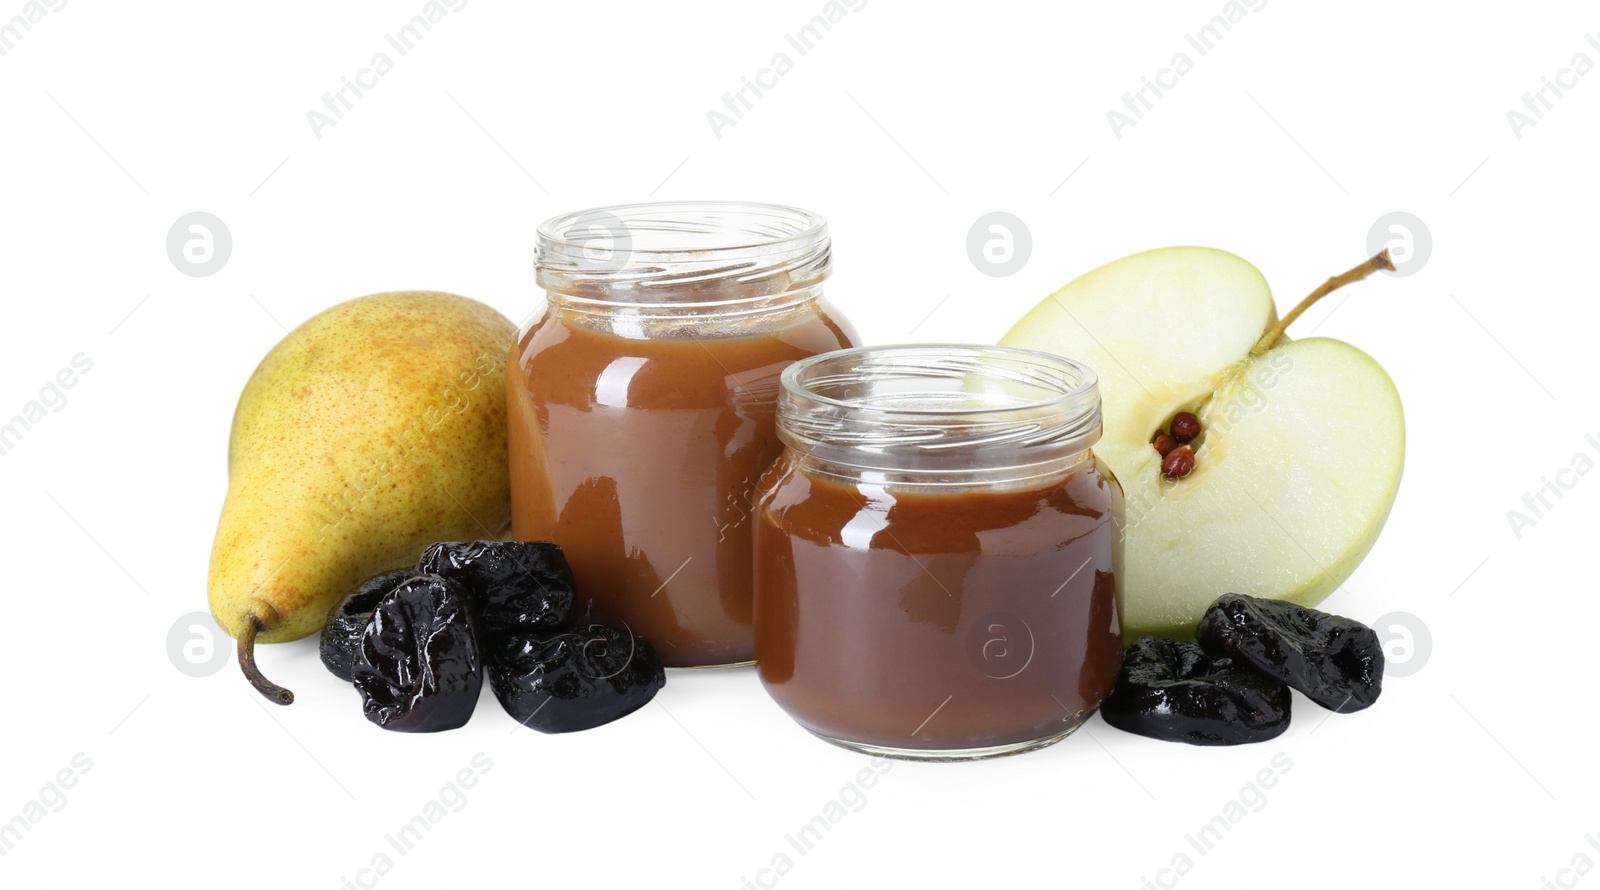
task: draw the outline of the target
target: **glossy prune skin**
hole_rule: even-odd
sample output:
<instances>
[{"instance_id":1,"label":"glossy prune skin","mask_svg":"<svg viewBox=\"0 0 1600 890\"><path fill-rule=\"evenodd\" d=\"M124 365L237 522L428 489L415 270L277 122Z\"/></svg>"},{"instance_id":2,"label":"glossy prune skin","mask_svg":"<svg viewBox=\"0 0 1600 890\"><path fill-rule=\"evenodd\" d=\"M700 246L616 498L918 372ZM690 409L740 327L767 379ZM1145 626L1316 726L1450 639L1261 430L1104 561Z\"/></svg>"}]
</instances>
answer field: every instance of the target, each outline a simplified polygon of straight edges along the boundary
<instances>
[{"instance_id":1,"label":"glossy prune skin","mask_svg":"<svg viewBox=\"0 0 1600 890\"><path fill-rule=\"evenodd\" d=\"M407 580L377 604L362 635L353 670L355 686L361 696L365 716L383 729L411 732L432 732L453 729L466 723L475 708L482 685L482 665L473 617L467 606L464 592L453 582L438 576L422 575Z\"/></svg>"},{"instance_id":2,"label":"glossy prune skin","mask_svg":"<svg viewBox=\"0 0 1600 890\"><path fill-rule=\"evenodd\" d=\"M1207 653L1231 659L1298 690L1323 707L1344 714L1367 708L1379 698L1384 667L1383 647L1375 631L1359 622L1291 603L1228 593L1219 598L1204 614L1196 629L1196 638Z\"/></svg>"},{"instance_id":3,"label":"glossy prune skin","mask_svg":"<svg viewBox=\"0 0 1600 890\"><path fill-rule=\"evenodd\" d=\"M415 575L414 569L407 568L392 570L372 577L364 581L349 593L330 611L320 639L319 649L322 662L329 671L345 682L352 682L354 661L361 637L377 603L402 583Z\"/></svg>"},{"instance_id":4,"label":"glossy prune skin","mask_svg":"<svg viewBox=\"0 0 1600 890\"><path fill-rule=\"evenodd\" d=\"M571 630L542 636L509 635L496 640L489 669L491 688L509 715L530 728L547 734L588 730L626 716L649 702L665 683L665 673L649 641L608 626L593 624Z\"/></svg>"},{"instance_id":5,"label":"glossy prune skin","mask_svg":"<svg viewBox=\"0 0 1600 890\"><path fill-rule=\"evenodd\" d=\"M555 543L481 540L468 542L444 542L433 544L424 551L418 567L421 573L440 575L454 581L467 590L480 627L486 636L511 632L546 633L566 625L570 619L575 596L575 581L562 549Z\"/></svg>"},{"instance_id":6,"label":"glossy prune skin","mask_svg":"<svg viewBox=\"0 0 1600 890\"><path fill-rule=\"evenodd\" d=\"M1119 729L1156 739L1208 746L1234 745L1268 740L1284 733L1290 722L1291 693L1287 687L1225 658L1214 659L1193 643L1150 637L1141 638L1125 651L1122 672L1113 694L1102 703L1100 711L1107 723Z\"/></svg>"}]
</instances>

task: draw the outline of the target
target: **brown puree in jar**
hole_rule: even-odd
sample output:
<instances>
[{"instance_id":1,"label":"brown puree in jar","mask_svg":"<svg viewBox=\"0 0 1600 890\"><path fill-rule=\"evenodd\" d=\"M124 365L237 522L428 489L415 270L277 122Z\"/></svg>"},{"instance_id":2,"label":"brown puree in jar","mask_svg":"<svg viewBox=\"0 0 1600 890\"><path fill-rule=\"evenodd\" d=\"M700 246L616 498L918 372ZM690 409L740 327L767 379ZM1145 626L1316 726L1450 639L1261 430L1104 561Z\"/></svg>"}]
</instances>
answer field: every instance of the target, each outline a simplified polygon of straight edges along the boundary
<instances>
[{"instance_id":1,"label":"brown puree in jar","mask_svg":"<svg viewBox=\"0 0 1600 890\"><path fill-rule=\"evenodd\" d=\"M1086 720L1115 684L1121 660L1120 606L1115 582L1122 544L1108 524L1120 510L1121 488L1092 456L1060 476L1024 487L943 493L925 486L887 491L881 486L843 483L811 475L797 466L791 452L780 461L757 508L756 573L760 591L756 646L758 674L780 706L807 728L825 737L897 749L972 749L1038 740Z\"/></svg>"},{"instance_id":2,"label":"brown puree in jar","mask_svg":"<svg viewBox=\"0 0 1600 890\"><path fill-rule=\"evenodd\" d=\"M783 448L775 433L775 404L780 373L795 360L851 345L855 333L814 300L781 318L762 318L757 334L713 335L689 326L651 331L650 338L628 337L576 323L563 311L550 309L522 335L512 351L508 401L514 538L561 543L574 572L580 595L596 620L621 623L651 641L663 664L674 667L734 664L752 660L752 489Z\"/></svg>"}]
</instances>

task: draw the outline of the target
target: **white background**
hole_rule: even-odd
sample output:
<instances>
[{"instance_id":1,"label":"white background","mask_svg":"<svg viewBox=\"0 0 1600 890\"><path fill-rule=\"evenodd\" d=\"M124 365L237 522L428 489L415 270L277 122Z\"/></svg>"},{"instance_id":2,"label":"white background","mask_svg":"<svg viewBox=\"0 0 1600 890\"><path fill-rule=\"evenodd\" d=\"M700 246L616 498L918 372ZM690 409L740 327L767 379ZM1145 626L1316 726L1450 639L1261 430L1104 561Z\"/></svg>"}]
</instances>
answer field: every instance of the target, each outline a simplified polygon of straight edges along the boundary
<instances>
[{"instance_id":1,"label":"white background","mask_svg":"<svg viewBox=\"0 0 1600 890\"><path fill-rule=\"evenodd\" d=\"M305 115L363 66L423 3L72 3L47 14L0 58L0 273L5 303L0 417L18 411L79 352L94 366L0 463L5 543L5 738L0 821L17 814L81 751L93 766L0 862L5 887L83 886L144 873L173 886L343 886L382 849L396 858L380 886L458 886L490 876L519 885L742 887L784 851L795 863L777 886L1337 886L1600 884L1567 869L1582 854L1600 863L1592 726L1596 474L1582 478L1519 540L1505 515L1600 436L1594 393L1597 75L1586 76L1518 139L1505 114L1582 52L1600 21L1580 3L1525 5L1498 15L1451 3L1268 4L1254 8L1203 58L1185 42L1224 2L950 5L870 0L801 58L785 42L823 3L471 4L450 13L320 140ZM807 856L785 843L870 761L813 740L770 703L750 671L672 677L656 705L599 731L551 738L520 730L488 699L464 730L419 738L379 732L361 718L356 696L322 671L313 640L261 649L265 670L301 696L290 709L266 705L228 663L204 679L177 671L165 645L174 622L205 607L207 559L223 493L229 419L244 379L285 330L340 300L387 289L430 288L467 294L520 321L536 304L529 262L536 223L560 211L653 197L795 202L832 221L837 269L828 294L871 344L911 339L992 342L1048 292L1100 263L1146 248L1189 242L1231 249L1261 266L1285 310L1326 276L1364 258L1367 232L1384 213L1406 211L1426 221L1433 253L1420 272L1360 284L1304 316L1296 329L1353 341L1389 369L1407 406L1409 456L1399 499L1379 545L1328 608L1369 622L1396 610L1416 617L1433 641L1369 712L1331 719L1301 698L1289 733L1265 745L1209 750L1143 740L1095 722L1041 753L969 765L896 764ZM197 209L221 217L234 240L230 260L210 278L181 275L164 248L173 221ZM998 209L1026 221L1035 246L1013 277L981 275L964 248L973 220ZM415 849L399 857L384 842L481 751L493 766ZM1281 752L1293 766L1208 855L1185 843ZM1119 140L1106 113L1183 50L1195 67ZM783 50L795 68L718 139L706 113ZM1186 876L1163 871L1181 851L1194 861Z\"/></svg>"}]
</instances>

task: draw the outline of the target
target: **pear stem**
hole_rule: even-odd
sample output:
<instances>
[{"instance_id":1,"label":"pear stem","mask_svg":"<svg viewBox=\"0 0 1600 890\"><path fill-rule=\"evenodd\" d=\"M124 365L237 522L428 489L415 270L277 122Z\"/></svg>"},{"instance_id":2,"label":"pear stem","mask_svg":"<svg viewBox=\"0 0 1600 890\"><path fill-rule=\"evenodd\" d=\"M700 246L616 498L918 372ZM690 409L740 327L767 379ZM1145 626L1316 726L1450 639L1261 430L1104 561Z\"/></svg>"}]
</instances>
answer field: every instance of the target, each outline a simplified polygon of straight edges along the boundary
<instances>
[{"instance_id":1,"label":"pear stem","mask_svg":"<svg viewBox=\"0 0 1600 890\"><path fill-rule=\"evenodd\" d=\"M256 690L269 700L282 705L293 704L294 694L289 690L273 683L264 677L256 665L254 654L254 646L257 635L263 628L263 622L257 615L251 614L243 633L238 637L237 650L239 664L246 678Z\"/></svg>"},{"instance_id":2,"label":"pear stem","mask_svg":"<svg viewBox=\"0 0 1600 890\"><path fill-rule=\"evenodd\" d=\"M1290 311L1280 322L1261 337L1249 353L1250 357L1258 357L1271 349L1295 320L1309 307L1330 293L1347 285L1364 279L1381 270L1393 271L1395 267L1386 247L1384 250L1355 267L1328 279Z\"/></svg>"}]
</instances>

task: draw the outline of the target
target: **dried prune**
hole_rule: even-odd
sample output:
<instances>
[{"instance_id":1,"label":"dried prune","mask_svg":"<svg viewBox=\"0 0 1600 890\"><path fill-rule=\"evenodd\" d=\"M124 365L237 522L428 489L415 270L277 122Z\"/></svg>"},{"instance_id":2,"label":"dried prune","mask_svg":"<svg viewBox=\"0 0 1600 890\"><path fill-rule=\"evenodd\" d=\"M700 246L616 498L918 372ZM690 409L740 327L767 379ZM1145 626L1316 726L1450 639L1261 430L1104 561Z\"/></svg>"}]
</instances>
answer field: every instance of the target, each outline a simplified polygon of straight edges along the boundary
<instances>
[{"instance_id":1,"label":"dried prune","mask_svg":"<svg viewBox=\"0 0 1600 890\"><path fill-rule=\"evenodd\" d=\"M414 569L396 569L364 580L330 611L320 639L320 658L328 670L345 682L352 682L354 661L359 642L374 608L381 599L415 574Z\"/></svg>"},{"instance_id":2,"label":"dried prune","mask_svg":"<svg viewBox=\"0 0 1600 890\"><path fill-rule=\"evenodd\" d=\"M423 575L408 579L377 604L362 636L354 664L353 681L363 701L363 711L369 720L386 729L414 732L430 732L457 728L468 721L476 705L482 685L482 663L473 619L460 586L440 576Z\"/></svg>"},{"instance_id":3,"label":"dried prune","mask_svg":"<svg viewBox=\"0 0 1600 890\"><path fill-rule=\"evenodd\" d=\"M447 577L466 588L483 631L487 636L514 631L536 633L547 632L562 627L569 621L575 596L574 578L560 546L549 542L509 542L483 540L468 542L436 542L424 551L419 566L420 572Z\"/></svg>"},{"instance_id":4,"label":"dried prune","mask_svg":"<svg viewBox=\"0 0 1600 890\"><path fill-rule=\"evenodd\" d=\"M1291 695L1287 687L1225 658L1213 658L1193 643L1150 637L1141 638L1125 651L1122 671L1114 691L1101 705L1101 713L1108 724L1129 732L1157 739L1200 745L1229 745L1270 740L1285 731L1290 721Z\"/></svg>"},{"instance_id":5,"label":"dried prune","mask_svg":"<svg viewBox=\"0 0 1600 890\"><path fill-rule=\"evenodd\" d=\"M665 673L650 643L623 630L594 624L568 631L541 636L514 634L500 638L493 646L489 671L491 687L507 713L526 726L547 734L591 729L622 717L645 705L665 683Z\"/></svg>"},{"instance_id":6,"label":"dried prune","mask_svg":"<svg viewBox=\"0 0 1600 890\"><path fill-rule=\"evenodd\" d=\"M1361 710L1373 704L1380 695L1384 663L1383 648L1374 630L1358 622L1292 603L1227 593L1208 607L1196 629L1196 639L1209 654L1231 658L1299 691L1323 707L1342 713Z\"/></svg>"}]
</instances>

